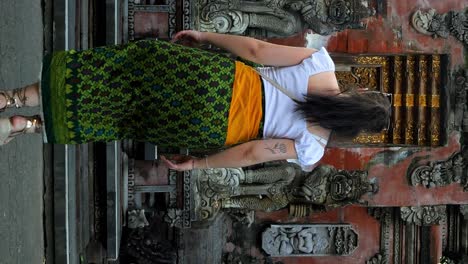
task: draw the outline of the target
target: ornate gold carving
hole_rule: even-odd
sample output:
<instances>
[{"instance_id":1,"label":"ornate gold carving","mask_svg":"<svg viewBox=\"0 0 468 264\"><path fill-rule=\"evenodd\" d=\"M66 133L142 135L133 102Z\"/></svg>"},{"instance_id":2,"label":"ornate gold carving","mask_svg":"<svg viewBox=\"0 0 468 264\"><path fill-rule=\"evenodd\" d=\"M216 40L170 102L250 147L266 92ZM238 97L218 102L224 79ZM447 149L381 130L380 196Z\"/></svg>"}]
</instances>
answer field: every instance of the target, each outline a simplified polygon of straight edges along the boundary
<instances>
[{"instance_id":1,"label":"ornate gold carving","mask_svg":"<svg viewBox=\"0 0 468 264\"><path fill-rule=\"evenodd\" d=\"M387 59L383 56L360 56L356 58L357 63L367 65L383 65L387 63Z\"/></svg>"},{"instance_id":2,"label":"ornate gold carving","mask_svg":"<svg viewBox=\"0 0 468 264\"><path fill-rule=\"evenodd\" d=\"M355 138L353 140L354 143L363 144L372 144L387 143L387 136L385 132L382 132L378 134L371 134L363 133L358 136Z\"/></svg>"},{"instance_id":3,"label":"ornate gold carving","mask_svg":"<svg viewBox=\"0 0 468 264\"><path fill-rule=\"evenodd\" d=\"M432 55L431 68L432 72L431 85L430 90L431 88L430 109L430 138L431 146L438 146L440 143L440 113L439 109L440 105L440 78L441 80L440 73L440 55Z\"/></svg>"},{"instance_id":4,"label":"ornate gold carving","mask_svg":"<svg viewBox=\"0 0 468 264\"><path fill-rule=\"evenodd\" d=\"M396 107L401 107L402 105L402 94L393 94L393 106Z\"/></svg>"},{"instance_id":5,"label":"ornate gold carving","mask_svg":"<svg viewBox=\"0 0 468 264\"><path fill-rule=\"evenodd\" d=\"M427 85L429 84L428 79L428 61L426 55L420 55L418 63L419 74L418 101L418 122L417 137L418 145L424 145L427 143L427 139L428 131L427 132L428 123L426 111L427 111Z\"/></svg>"},{"instance_id":6,"label":"ornate gold carving","mask_svg":"<svg viewBox=\"0 0 468 264\"><path fill-rule=\"evenodd\" d=\"M403 60L401 56L395 56L393 59L393 73L394 77L393 92L393 102L392 121L393 119L392 126L392 140L394 144L402 144L402 125L401 127L403 117L402 112L402 86L404 70L403 65Z\"/></svg>"},{"instance_id":7,"label":"ornate gold carving","mask_svg":"<svg viewBox=\"0 0 468 264\"><path fill-rule=\"evenodd\" d=\"M418 106L422 107L426 107L427 105L427 95L425 94L420 94L418 97Z\"/></svg>"},{"instance_id":8,"label":"ornate gold carving","mask_svg":"<svg viewBox=\"0 0 468 264\"><path fill-rule=\"evenodd\" d=\"M427 128L426 122L425 121L422 121L418 122L418 128L417 132L418 138L417 137L418 142L418 146L419 144L421 146L426 144L427 140L426 132Z\"/></svg>"},{"instance_id":9,"label":"ornate gold carving","mask_svg":"<svg viewBox=\"0 0 468 264\"><path fill-rule=\"evenodd\" d=\"M439 137L440 139L440 133L439 124L436 124L432 125L431 123L431 146L439 146L440 142Z\"/></svg>"},{"instance_id":10,"label":"ornate gold carving","mask_svg":"<svg viewBox=\"0 0 468 264\"><path fill-rule=\"evenodd\" d=\"M413 144L414 142L414 121L410 120L407 120L407 123L405 129L405 144Z\"/></svg>"},{"instance_id":11,"label":"ornate gold carving","mask_svg":"<svg viewBox=\"0 0 468 264\"><path fill-rule=\"evenodd\" d=\"M356 67L358 68L353 68L353 73L357 76L359 77L359 84L363 87L368 88L371 90L376 90L378 89L377 78L377 68L371 67L363 68L365 67Z\"/></svg>"},{"instance_id":12,"label":"ornate gold carving","mask_svg":"<svg viewBox=\"0 0 468 264\"><path fill-rule=\"evenodd\" d=\"M377 78L378 74L377 68L373 67L353 67L350 72L348 71L342 71L336 73L339 84L344 90L349 89L364 88L362 87L368 88L371 90L377 90L378 88Z\"/></svg>"},{"instance_id":13,"label":"ornate gold carving","mask_svg":"<svg viewBox=\"0 0 468 264\"><path fill-rule=\"evenodd\" d=\"M433 108L439 108L440 106L440 96L438 95L433 94L432 96L431 94L431 99L430 103L431 102L430 106Z\"/></svg>"},{"instance_id":14,"label":"ornate gold carving","mask_svg":"<svg viewBox=\"0 0 468 264\"><path fill-rule=\"evenodd\" d=\"M393 143L398 144L402 143L401 130L402 132L402 123L401 119L398 119L394 122L393 127Z\"/></svg>"},{"instance_id":15,"label":"ornate gold carving","mask_svg":"<svg viewBox=\"0 0 468 264\"><path fill-rule=\"evenodd\" d=\"M359 86L359 77L354 75L351 71L338 71L340 72L336 72L337 79L341 90L344 90Z\"/></svg>"},{"instance_id":16,"label":"ornate gold carving","mask_svg":"<svg viewBox=\"0 0 468 264\"><path fill-rule=\"evenodd\" d=\"M407 57L407 59L406 64L407 62L407 68L406 70L408 78L408 84L411 84L411 87L407 87L408 89L412 89L413 82L415 78L414 77L415 60L415 56L411 56L413 55Z\"/></svg>"},{"instance_id":17,"label":"ornate gold carving","mask_svg":"<svg viewBox=\"0 0 468 264\"><path fill-rule=\"evenodd\" d=\"M389 74L389 67L388 58L384 56L361 56L356 58L356 62L360 64L367 65L379 65L381 69L380 70L381 77L382 83L382 91L385 92L389 92L390 87Z\"/></svg>"},{"instance_id":18,"label":"ornate gold carving","mask_svg":"<svg viewBox=\"0 0 468 264\"><path fill-rule=\"evenodd\" d=\"M414 94L406 94L405 97L405 106L408 107L413 107L414 105Z\"/></svg>"},{"instance_id":19,"label":"ornate gold carving","mask_svg":"<svg viewBox=\"0 0 468 264\"><path fill-rule=\"evenodd\" d=\"M436 80L440 78L440 56L438 55L432 55L432 70L434 77Z\"/></svg>"},{"instance_id":20,"label":"ornate gold carving","mask_svg":"<svg viewBox=\"0 0 468 264\"><path fill-rule=\"evenodd\" d=\"M402 71L403 61L401 56L395 56L394 61L394 72L396 81L401 81L402 77Z\"/></svg>"}]
</instances>

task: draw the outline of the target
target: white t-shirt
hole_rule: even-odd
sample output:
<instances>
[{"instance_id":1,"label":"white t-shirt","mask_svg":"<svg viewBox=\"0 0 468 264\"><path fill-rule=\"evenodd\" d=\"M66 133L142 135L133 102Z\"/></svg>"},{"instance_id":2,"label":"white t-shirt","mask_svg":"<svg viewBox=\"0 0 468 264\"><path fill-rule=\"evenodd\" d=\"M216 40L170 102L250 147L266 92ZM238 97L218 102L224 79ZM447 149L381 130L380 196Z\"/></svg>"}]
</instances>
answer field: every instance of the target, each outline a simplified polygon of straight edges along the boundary
<instances>
[{"instance_id":1,"label":"white t-shirt","mask_svg":"<svg viewBox=\"0 0 468 264\"><path fill-rule=\"evenodd\" d=\"M305 120L300 114L295 111L295 105L294 101L276 88L268 81L262 78L264 85L265 106L264 107L264 121L263 138L286 138L294 140L299 163L304 171L308 171L312 170L314 164L318 162L322 157L324 153L324 147L319 142L319 137L309 132L307 128L307 124ZM307 94L308 82L309 76L328 71L335 71L335 64L324 47L310 57L303 60L300 64L286 67L262 67L257 69L261 72L277 82L281 86L292 93L296 99L304 101L303 97Z\"/></svg>"}]
</instances>

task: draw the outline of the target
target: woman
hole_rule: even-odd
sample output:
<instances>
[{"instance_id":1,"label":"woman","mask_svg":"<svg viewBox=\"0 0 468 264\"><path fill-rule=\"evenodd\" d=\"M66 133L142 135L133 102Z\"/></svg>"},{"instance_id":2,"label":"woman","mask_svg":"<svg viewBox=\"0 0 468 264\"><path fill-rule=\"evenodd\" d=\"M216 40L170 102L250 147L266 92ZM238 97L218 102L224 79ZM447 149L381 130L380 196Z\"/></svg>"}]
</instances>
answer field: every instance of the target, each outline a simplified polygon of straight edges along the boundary
<instances>
[{"instance_id":1,"label":"woman","mask_svg":"<svg viewBox=\"0 0 468 264\"><path fill-rule=\"evenodd\" d=\"M41 88L45 132L49 142L72 144L93 141L108 141L128 138L152 142L161 146L173 146L199 148L234 146L226 150L202 159L190 157L175 157L174 163L161 156L170 168L178 170L187 170L196 168L241 167L274 160L297 159L304 170L309 170L322 156L332 130L339 136L355 136L362 130L376 132L385 128L390 120L390 104L383 94L368 93L356 94L340 93L333 62L325 49L318 50L277 45L246 37L194 31L188 30L177 33L172 40L213 44L251 62L272 66L257 69L263 77L252 68L240 62L230 60L224 56L161 41L140 41L119 46L103 47L82 51L69 51L57 52L44 59ZM0 92L0 109L39 105L39 84L34 84L24 88ZM39 131L42 123L38 117L16 117L0 120L0 142L6 143L19 133L30 133ZM276 88L273 82L279 83L292 98Z\"/></svg>"}]
</instances>

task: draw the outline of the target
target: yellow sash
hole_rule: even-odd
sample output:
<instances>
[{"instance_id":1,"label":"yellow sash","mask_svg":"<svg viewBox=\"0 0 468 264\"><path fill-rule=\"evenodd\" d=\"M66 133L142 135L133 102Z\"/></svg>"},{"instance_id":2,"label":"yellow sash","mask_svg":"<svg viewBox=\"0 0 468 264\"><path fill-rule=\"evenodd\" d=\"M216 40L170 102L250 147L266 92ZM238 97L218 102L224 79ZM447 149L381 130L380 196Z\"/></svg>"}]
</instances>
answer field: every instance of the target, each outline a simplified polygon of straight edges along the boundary
<instances>
[{"instance_id":1,"label":"yellow sash","mask_svg":"<svg viewBox=\"0 0 468 264\"><path fill-rule=\"evenodd\" d=\"M231 102L229 113L227 135L225 145L232 145L238 143L245 142L257 138L263 113L262 106L262 90L261 79L259 75L250 67L241 62L236 61L235 77Z\"/></svg>"}]
</instances>

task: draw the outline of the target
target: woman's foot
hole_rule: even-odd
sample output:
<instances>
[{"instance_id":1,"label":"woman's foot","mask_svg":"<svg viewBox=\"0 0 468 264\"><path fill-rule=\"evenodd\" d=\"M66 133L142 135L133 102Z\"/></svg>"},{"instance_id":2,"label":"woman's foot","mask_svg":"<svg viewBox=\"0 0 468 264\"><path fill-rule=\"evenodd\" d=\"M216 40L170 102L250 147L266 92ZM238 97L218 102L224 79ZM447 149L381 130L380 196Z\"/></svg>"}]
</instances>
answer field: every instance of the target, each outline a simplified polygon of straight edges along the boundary
<instances>
[{"instance_id":1,"label":"woman's foot","mask_svg":"<svg viewBox=\"0 0 468 264\"><path fill-rule=\"evenodd\" d=\"M8 90L0 91L0 112L4 111L7 108L15 107L17 108L25 106L39 106L39 87L38 83L36 83L25 87L13 90Z\"/></svg>"},{"instance_id":2,"label":"woman's foot","mask_svg":"<svg viewBox=\"0 0 468 264\"><path fill-rule=\"evenodd\" d=\"M16 136L21 134L32 133L36 133L41 132L42 122L39 116L28 117L20 116L14 116L10 118L4 118L0 119L0 146L6 144L12 140Z\"/></svg>"}]
</instances>

